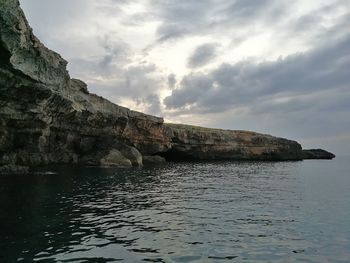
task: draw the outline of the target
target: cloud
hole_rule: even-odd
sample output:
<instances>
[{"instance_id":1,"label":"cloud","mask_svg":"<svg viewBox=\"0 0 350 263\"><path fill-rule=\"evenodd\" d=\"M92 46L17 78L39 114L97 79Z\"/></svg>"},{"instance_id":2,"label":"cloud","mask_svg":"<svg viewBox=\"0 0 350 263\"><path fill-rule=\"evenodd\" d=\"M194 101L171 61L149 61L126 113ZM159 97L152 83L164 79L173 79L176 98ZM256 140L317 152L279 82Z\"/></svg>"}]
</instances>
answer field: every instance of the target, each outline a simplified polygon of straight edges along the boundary
<instances>
[{"instance_id":1,"label":"cloud","mask_svg":"<svg viewBox=\"0 0 350 263\"><path fill-rule=\"evenodd\" d=\"M221 10L221 14L227 19L228 18L235 21L246 22L261 18L262 15L268 17L267 14L271 14L271 11L276 9L275 8L280 5L280 1L270 0L237 0L233 1L228 1L226 6ZM279 15L276 12L275 15Z\"/></svg>"},{"instance_id":2,"label":"cloud","mask_svg":"<svg viewBox=\"0 0 350 263\"><path fill-rule=\"evenodd\" d=\"M158 28L157 32L158 36L158 42L162 42L179 38L188 34L192 34L195 30L207 25L208 19L208 11L215 3L211 0L204 0L200 1L192 0L180 0L176 1L166 0L155 0L151 2L151 7L154 11L154 15L161 21L161 25Z\"/></svg>"},{"instance_id":3,"label":"cloud","mask_svg":"<svg viewBox=\"0 0 350 263\"><path fill-rule=\"evenodd\" d=\"M142 106L142 107L146 109L147 113L158 116L160 116L162 115L161 102L159 96L156 94L151 94L144 98L142 98L137 100L137 104Z\"/></svg>"},{"instance_id":4,"label":"cloud","mask_svg":"<svg viewBox=\"0 0 350 263\"><path fill-rule=\"evenodd\" d=\"M83 79L87 81L92 78L106 78L120 74L124 73L124 68L130 61L132 54L131 48L128 44L121 40L117 38L112 38L113 34L111 33L96 38L96 48L100 51L90 54L89 56L75 57L70 59L69 68L70 72L75 76L78 76Z\"/></svg>"},{"instance_id":5,"label":"cloud","mask_svg":"<svg viewBox=\"0 0 350 263\"><path fill-rule=\"evenodd\" d=\"M159 98L159 90L163 85L163 79L160 79L156 74L158 70L154 64L139 64L141 65L136 65L124 67L113 67L116 74L111 73L101 78L91 78L87 81L89 85L89 90L94 93L96 93L116 103L130 107L136 110L142 111L149 114L154 114L158 116L162 115L161 102ZM86 71L85 67L84 71Z\"/></svg>"},{"instance_id":6,"label":"cloud","mask_svg":"<svg viewBox=\"0 0 350 263\"><path fill-rule=\"evenodd\" d=\"M188 64L187 62L188 67L193 68L195 68L200 67L205 65L215 58L216 56L217 44L213 43L207 43L197 47L188 59Z\"/></svg>"},{"instance_id":7,"label":"cloud","mask_svg":"<svg viewBox=\"0 0 350 263\"><path fill-rule=\"evenodd\" d=\"M164 100L165 105L170 109L177 109L181 111L214 112L224 111L236 107L247 105L254 107L261 101L266 101L274 96L285 97L302 96L319 92L325 90L347 89L350 82L350 76L347 71L350 65L350 35L349 35L336 43L332 43L308 52L292 55L273 61L268 61L257 63L246 61L231 65L229 64L222 64L217 68L208 73L191 74L184 77L178 89L173 90L172 95L168 97ZM283 111L283 102L280 107Z\"/></svg>"},{"instance_id":8,"label":"cloud","mask_svg":"<svg viewBox=\"0 0 350 263\"><path fill-rule=\"evenodd\" d=\"M219 34L225 32L233 36L239 31L246 32L257 24L264 25L275 24L284 19L284 14L288 12L288 8L293 4L287 2L272 0L204 0L200 1L194 0L185 0L171 1L155 0L151 2L150 9L154 10L153 14L161 22L157 30L158 40L161 43L166 41L175 40L189 36L197 36Z\"/></svg>"},{"instance_id":9,"label":"cloud","mask_svg":"<svg viewBox=\"0 0 350 263\"><path fill-rule=\"evenodd\" d=\"M173 74L169 74L168 77L168 86L170 89L174 89L177 82L176 77L176 75L172 73Z\"/></svg>"}]
</instances>

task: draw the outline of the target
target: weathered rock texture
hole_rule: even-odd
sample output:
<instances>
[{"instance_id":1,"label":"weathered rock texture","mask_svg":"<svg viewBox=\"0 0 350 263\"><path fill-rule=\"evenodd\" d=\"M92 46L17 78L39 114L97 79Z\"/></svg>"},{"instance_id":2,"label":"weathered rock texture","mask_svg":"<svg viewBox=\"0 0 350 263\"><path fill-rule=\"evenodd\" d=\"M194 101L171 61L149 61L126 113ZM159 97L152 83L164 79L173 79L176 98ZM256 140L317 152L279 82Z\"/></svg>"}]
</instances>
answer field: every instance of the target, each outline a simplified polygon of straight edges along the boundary
<instances>
[{"instance_id":1,"label":"weathered rock texture","mask_svg":"<svg viewBox=\"0 0 350 263\"><path fill-rule=\"evenodd\" d=\"M79 80L71 79L66 69L67 62L56 53L46 48L33 34L16 0L1 0L0 17L0 159L0 165L13 164L28 166L56 163L77 163L96 164L113 149L128 151L126 145L135 147L143 153L150 155L168 150L171 142L164 131L163 119L130 110L112 103L87 91L86 84ZM138 155L133 162L138 163L142 162Z\"/></svg>"},{"instance_id":2,"label":"weathered rock texture","mask_svg":"<svg viewBox=\"0 0 350 263\"><path fill-rule=\"evenodd\" d=\"M17 0L0 0L0 166L10 165L29 166L51 164L76 163L98 165L106 161L106 156L117 151L134 165L142 165L142 155L162 155L169 159L248 159L271 160L298 160L302 158L301 146L296 142L251 132L214 130L189 126L165 125L163 119L127 109L88 92L86 84L79 80L71 79L66 68L67 62L58 54L46 48L33 34Z\"/></svg>"},{"instance_id":3,"label":"weathered rock texture","mask_svg":"<svg viewBox=\"0 0 350 263\"><path fill-rule=\"evenodd\" d=\"M297 142L281 138L277 138L269 135L259 134L254 132L244 131L239 131L212 129L186 125L166 124L172 131L171 136L172 140L171 142L172 148L162 155L169 159L177 160L178 159L190 159L194 160L198 159L202 160L219 159L252 160L299 160L302 158L301 153L302 148Z\"/></svg>"}]
</instances>

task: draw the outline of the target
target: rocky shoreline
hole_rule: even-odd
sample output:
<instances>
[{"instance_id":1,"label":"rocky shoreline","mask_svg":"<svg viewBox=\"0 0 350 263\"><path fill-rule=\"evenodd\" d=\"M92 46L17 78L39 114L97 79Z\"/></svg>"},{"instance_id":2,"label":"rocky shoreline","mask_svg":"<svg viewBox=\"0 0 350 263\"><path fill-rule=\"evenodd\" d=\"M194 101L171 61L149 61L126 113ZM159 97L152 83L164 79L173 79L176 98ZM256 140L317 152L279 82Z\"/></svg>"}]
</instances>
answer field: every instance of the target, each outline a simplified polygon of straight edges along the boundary
<instances>
[{"instance_id":1,"label":"rocky shoreline","mask_svg":"<svg viewBox=\"0 0 350 263\"><path fill-rule=\"evenodd\" d=\"M161 118L141 113L122 107L94 94L90 94L85 83L70 77L66 68L67 62L58 54L45 47L34 35L17 0L2 0L0 12L0 173L25 173L31 167L52 164L74 164L103 166L140 166L144 163L163 163L165 159L174 161L187 160L297 160L318 158L323 159L333 159L334 155L322 150L303 150L300 144L294 141L248 131L234 131L204 128L186 125L166 124Z\"/></svg>"}]
</instances>

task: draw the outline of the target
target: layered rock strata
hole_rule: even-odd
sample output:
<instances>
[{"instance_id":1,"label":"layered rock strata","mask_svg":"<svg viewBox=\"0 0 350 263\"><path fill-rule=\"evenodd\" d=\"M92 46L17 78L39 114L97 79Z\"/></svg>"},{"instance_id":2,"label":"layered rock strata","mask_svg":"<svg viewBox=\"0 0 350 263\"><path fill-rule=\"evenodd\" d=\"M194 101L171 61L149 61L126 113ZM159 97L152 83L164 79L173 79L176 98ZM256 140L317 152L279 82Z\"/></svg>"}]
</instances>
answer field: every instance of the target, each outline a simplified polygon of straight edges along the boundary
<instances>
[{"instance_id":1,"label":"layered rock strata","mask_svg":"<svg viewBox=\"0 0 350 263\"><path fill-rule=\"evenodd\" d=\"M152 158L148 156L160 155L169 160L219 159L300 160L304 157L301 147L297 142L252 132L215 130L183 125L164 124L163 119L127 109L89 92L85 83L79 80L70 78L66 68L67 62L58 54L45 47L34 35L17 0L0 0L0 168L0 172L17 166L19 171L33 166L51 164L66 164L75 163L93 165L142 165L142 155L150 162L161 162L159 157Z\"/></svg>"},{"instance_id":2,"label":"layered rock strata","mask_svg":"<svg viewBox=\"0 0 350 263\"><path fill-rule=\"evenodd\" d=\"M28 166L56 163L74 163L97 164L113 149L123 151L127 156L128 145L136 148L143 153L150 155L168 150L171 145L163 126L163 119L130 110L114 104L107 100L88 92L86 84L79 80L71 79L66 68L67 62L58 54L46 48L33 34L17 1L13 0L2 0L0 12L0 158L0 165L14 164ZM139 156L135 163L141 163Z\"/></svg>"},{"instance_id":3,"label":"layered rock strata","mask_svg":"<svg viewBox=\"0 0 350 263\"><path fill-rule=\"evenodd\" d=\"M212 129L194 126L177 124L165 124L171 131L171 149L161 155L170 160L216 160L214 159L228 160L302 160L301 152L302 148L300 144L294 141L248 131L237 131L216 129Z\"/></svg>"}]
</instances>

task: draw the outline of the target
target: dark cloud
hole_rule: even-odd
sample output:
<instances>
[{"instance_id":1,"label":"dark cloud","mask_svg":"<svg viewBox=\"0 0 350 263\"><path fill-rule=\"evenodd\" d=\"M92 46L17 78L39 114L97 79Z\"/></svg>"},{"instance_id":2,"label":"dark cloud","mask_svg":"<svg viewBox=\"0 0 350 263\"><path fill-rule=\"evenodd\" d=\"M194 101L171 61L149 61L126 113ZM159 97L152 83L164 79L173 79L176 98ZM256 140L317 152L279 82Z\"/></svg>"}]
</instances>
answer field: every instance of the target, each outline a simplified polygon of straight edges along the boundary
<instances>
[{"instance_id":1,"label":"dark cloud","mask_svg":"<svg viewBox=\"0 0 350 263\"><path fill-rule=\"evenodd\" d=\"M311 44L316 47L323 44L343 36L350 33L350 1L336 1L329 4L321 5L311 12L306 13L299 16L293 16L284 23L275 35L281 39L287 39L292 35L296 39L300 39Z\"/></svg>"},{"instance_id":2,"label":"dark cloud","mask_svg":"<svg viewBox=\"0 0 350 263\"><path fill-rule=\"evenodd\" d=\"M188 29L178 24L174 23L175 24L168 24L160 26L157 31L158 35L159 35L158 42L162 42L166 41L170 39L175 39L185 35L189 33Z\"/></svg>"},{"instance_id":3,"label":"dark cloud","mask_svg":"<svg viewBox=\"0 0 350 263\"><path fill-rule=\"evenodd\" d=\"M188 75L181 80L180 87L181 88L173 90L172 95L168 97L164 100L164 104L171 109L179 109L184 108L189 105L193 105L197 103L198 99L212 88L213 82L211 76L203 75Z\"/></svg>"},{"instance_id":4,"label":"dark cloud","mask_svg":"<svg viewBox=\"0 0 350 263\"><path fill-rule=\"evenodd\" d=\"M161 102L158 95L156 94L151 94L144 98L139 98L137 99L137 103L138 105L143 107L148 114L156 115L157 116L161 116L162 114L161 106Z\"/></svg>"},{"instance_id":5,"label":"dark cloud","mask_svg":"<svg viewBox=\"0 0 350 263\"><path fill-rule=\"evenodd\" d=\"M188 67L193 68L204 66L216 57L216 54L217 44L213 43L207 43L209 44L204 44L196 48L189 58L188 61Z\"/></svg>"},{"instance_id":6,"label":"dark cloud","mask_svg":"<svg viewBox=\"0 0 350 263\"><path fill-rule=\"evenodd\" d=\"M284 15L288 10L288 2L272 0L204 0L200 1L194 0L180 0L176 1L166 0L155 0L151 2L151 8L155 17L159 18L161 23L157 30L158 38L158 42L163 42L169 40L173 40L190 35L200 35L207 34L211 35L214 32L227 32L231 31L234 38L235 31L253 27L257 23L268 25L269 24L276 24L280 19L284 19ZM289 2L289 6L293 5Z\"/></svg>"},{"instance_id":7,"label":"dark cloud","mask_svg":"<svg viewBox=\"0 0 350 263\"><path fill-rule=\"evenodd\" d=\"M164 102L169 109L176 109L203 112L217 112L226 110L244 105L256 105L259 101L269 99L277 95L281 97L291 97L299 95L306 95L332 89L336 92L342 89L348 88L350 81L350 75L348 71L350 64L350 35L335 43L307 52L288 56L285 58L269 62L256 63L248 61L238 63L233 65L227 64L223 64L214 70L207 74L192 74L185 77L180 84L179 88L174 90L171 96L167 97ZM282 103L280 108L283 110Z\"/></svg>"},{"instance_id":8,"label":"dark cloud","mask_svg":"<svg viewBox=\"0 0 350 263\"><path fill-rule=\"evenodd\" d=\"M99 41L99 42L101 46L105 50L105 54L101 60L99 64L101 69L103 70L107 70L114 64L120 65L122 66L129 62L129 58L131 54L130 48L128 44L119 39L111 38L110 36L106 35Z\"/></svg>"},{"instance_id":9,"label":"dark cloud","mask_svg":"<svg viewBox=\"0 0 350 263\"><path fill-rule=\"evenodd\" d=\"M161 101L160 101L157 87L162 85L161 81L152 75L159 69L153 64L143 64L145 65L140 65L124 67L114 67L114 73L109 74L102 80L95 81L91 80L89 83L89 90L102 96L116 103L123 104L123 100L129 100L134 102L138 107L142 108L145 113L152 114L159 116L161 115Z\"/></svg>"},{"instance_id":10,"label":"dark cloud","mask_svg":"<svg viewBox=\"0 0 350 263\"><path fill-rule=\"evenodd\" d=\"M176 75L172 73L173 74L168 75L168 86L170 89L174 89L177 82L176 77Z\"/></svg>"},{"instance_id":11,"label":"dark cloud","mask_svg":"<svg viewBox=\"0 0 350 263\"><path fill-rule=\"evenodd\" d=\"M194 0L179 0L175 1L169 0L155 0L151 2L151 9L154 10L154 15L159 18L162 22L157 31L158 37L158 42L163 42L168 40L175 39L194 32L194 31L203 27L207 26L208 22L211 19L208 17L210 8L212 8L214 4L214 0L204 0L200 1Z\"/></svg>"},{"instance_id":12,"label":"dark cloud","mask_svg":"<svg viewBox=\"0 0 350 263\"><path fill-rule=\"evenodd\" d=\"M247 21L258 18L261 14L268 12L272 6L276 4L276 0L237 0L233 1L227 1L227 6L221 11L225 16L235 20L238 21Z\"/></svg>"},{"instance_id":13,"label":"dark cloud","mask_svg":"<svg viewBox=\"0 0 350 263\"><path fill-rule=\"evenodd\" d=\"M110 33L109 35L105 35L97 39L97 43L103 52L99 55L95 54L81 58L72 58L69 64L69 68L71 72L74 76L78 76L84 79L88 79L92 76L98 77L99 76L107 77L113 75L121 74L124 70L125 65L130 62L131 51L129 45L121 40L109 37L114 33Z\"/></svg>"}]
</instances>

